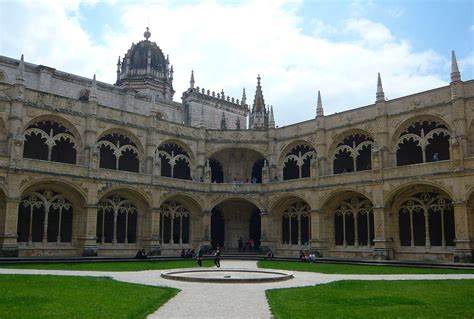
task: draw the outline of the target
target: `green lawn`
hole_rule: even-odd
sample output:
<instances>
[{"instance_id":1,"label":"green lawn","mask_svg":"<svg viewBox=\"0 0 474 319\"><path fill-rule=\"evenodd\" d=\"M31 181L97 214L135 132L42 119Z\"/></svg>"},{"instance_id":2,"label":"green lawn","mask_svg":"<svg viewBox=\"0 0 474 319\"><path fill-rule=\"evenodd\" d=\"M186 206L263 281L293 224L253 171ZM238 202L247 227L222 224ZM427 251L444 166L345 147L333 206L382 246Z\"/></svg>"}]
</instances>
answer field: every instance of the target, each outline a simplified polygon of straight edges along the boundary
<instances>
[{"instance_id":1,"label":"green lawn","mask_svg":"<svg viewBox=\"0 0 474 319\"><path fill-rule=\"evenodd\" d=\"M278 269L285 270L298 271L315 272L329 274L453 274L474 273L474 269L450 269L432 268L410 267L391 266L369 265L336 264L308 263L285 261L258 261L258 267L263 268Z\"/></svg>"},{"instance_id":2,"label":"green lawn","mask_svg":"<svg viewBox=\"0 0 474 319\"><path fill-rule=\"evenodd\" d=\"M185 268L198 267L196 260L190 260L167 261L144 261L122 262L95 262L73 263L44 263L30 264L0 264L0 268L21 269L36 269L59 270L70 270L93 271L134 271L151 270L164 269ZM214 264L212 260L203 260L203 267L209 267Z\"/></svg>"},{"instance_id":3,"label":"green lawn","mask_svg":"<svg viewBox=\"0 0 474 319\"><path fill-rule=\"evenodd\" d=\"M274 318L474 318L474 280L440 280L438 281L343 281L310 287L268 290L266 293Z\"/></svg>"},{"instance_id":4,"label":"green lawn","mask_svg":"<svg viewBox=\"0 0 474 319\"><path fill-rule=\"evenodd\" d=\"M171 298L177 294L178 290L173 288L164 288L118 282L108 278L79 277L63 276L0 275L0 318L139 318L143 318L152 313Z\"/></svg>"}]
</instances>

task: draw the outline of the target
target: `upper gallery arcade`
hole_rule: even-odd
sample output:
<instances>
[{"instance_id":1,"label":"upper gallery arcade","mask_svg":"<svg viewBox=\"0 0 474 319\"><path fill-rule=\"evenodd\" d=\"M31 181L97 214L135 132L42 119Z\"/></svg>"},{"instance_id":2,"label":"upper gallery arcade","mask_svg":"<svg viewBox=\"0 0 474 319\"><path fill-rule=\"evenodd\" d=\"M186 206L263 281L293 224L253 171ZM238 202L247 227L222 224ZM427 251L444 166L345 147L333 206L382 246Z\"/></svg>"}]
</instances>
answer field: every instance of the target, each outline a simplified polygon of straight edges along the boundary
<instances>
[{"instance_id":1,"label":"upper gallery arcade","mask_svg":"<svg viewBox=\"0 0 474 319\"><path fill-rule=\"evenodd\" d=\"M0 56L0 255L132 255L141 247L152 254L176 254L179 250L204 245L219 245L229 250L237 249L238 239L251 240L262 250L270 248L278 255L295 255L299 250L316 251L323 256L389 259L424 259L472 261L474 248L474 80L462 81L454 52L449 85L391 100L386 100L380 74L374 87L374 104L332 115L324 115L321 94L315 98L315 119L280 128L275 127L273 108L265 104L261 77L258 76L253 101L248 104L245 89L240 99L228 97L223 90L217 92L196 86L192 71L189 87L182 95L182 103L173 101L173 66L146 30L144 39L131 47L117 62L117 82L112 85L70 74L45 66Z\"/></svg>"}]
</instances>

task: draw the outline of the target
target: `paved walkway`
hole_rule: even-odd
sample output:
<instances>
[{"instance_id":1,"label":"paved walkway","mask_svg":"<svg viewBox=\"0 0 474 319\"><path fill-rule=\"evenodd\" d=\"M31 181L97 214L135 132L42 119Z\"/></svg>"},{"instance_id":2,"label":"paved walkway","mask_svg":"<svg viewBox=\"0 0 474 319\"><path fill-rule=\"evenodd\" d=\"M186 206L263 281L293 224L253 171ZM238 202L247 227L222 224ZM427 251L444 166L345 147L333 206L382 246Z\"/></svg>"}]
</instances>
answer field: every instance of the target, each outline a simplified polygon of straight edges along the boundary
<instances>
[{"instance_id":1,"label":"paved walkway","mask_svg":"<svg viewBox=\"0 0 474 319\"><path fill-rule=\"evenodd\" d=\"M108 272L17 269L0 269L0 274L26 274L49 275L86 276L107 276L119 281L151 285L173 287L181 289L181 292L162 307L148 317L151 318L242 318L272 318L265 294L266 289L306 286L332 282L340 280L429 280L452 279L474 279L474 274L418 275L334 275L304 272L293 272L294 278L286 281L270 283L240 284L226 284L206 283L184 282L164 279L160 277L161 270L130 272ZM238 268L257 269L256 261L245 261L221 260L221 269L233 269Z\"/></svg>"}]
</instances>

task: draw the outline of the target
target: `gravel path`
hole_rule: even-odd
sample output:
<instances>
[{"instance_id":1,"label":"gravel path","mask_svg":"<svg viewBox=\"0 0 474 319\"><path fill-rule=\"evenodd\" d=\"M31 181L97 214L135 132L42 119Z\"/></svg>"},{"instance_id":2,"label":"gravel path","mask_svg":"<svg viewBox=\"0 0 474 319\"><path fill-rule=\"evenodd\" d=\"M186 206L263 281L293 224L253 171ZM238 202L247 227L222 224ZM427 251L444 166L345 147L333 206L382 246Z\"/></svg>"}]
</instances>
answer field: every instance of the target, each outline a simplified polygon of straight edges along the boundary
<instances>
[{"instance_id":1,"label":"gravel path","mask_svg":"<svg viewBox=\"0 0 474 319\"><path fill-rule=\"evenodd\" d=\"M241 284L232 283L226 284L185 282L164 279L160 277L161 271L159 270L132 272L113 272L79 271L16 269L0 269L0 274L19 274L52 275L110 277L119 281L159 286L179 288L181 292L162 307L148 317L151 318L243 318L272 318L265 294L266 289L306 286L327 283L340 280L425 280L460 279L474 279L474 274L449 274L443 275L439 274L415 275L334 275L305 272L293 272L294 278L286 281L269 283ZM258 269L255 261L245 261L223 260L221 264L221 269L232 268Z\"/></svg>"}]
</instances>

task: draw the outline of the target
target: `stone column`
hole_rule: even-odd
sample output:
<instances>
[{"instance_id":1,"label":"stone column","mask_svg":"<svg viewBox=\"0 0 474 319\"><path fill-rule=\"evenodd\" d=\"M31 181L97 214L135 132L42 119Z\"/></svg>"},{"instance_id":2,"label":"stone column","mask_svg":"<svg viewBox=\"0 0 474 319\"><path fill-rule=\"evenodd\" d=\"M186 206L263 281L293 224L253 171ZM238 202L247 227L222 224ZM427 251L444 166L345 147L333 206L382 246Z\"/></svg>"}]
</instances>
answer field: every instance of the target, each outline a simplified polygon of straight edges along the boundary
<instances>
[{"instance_id":1,"label":"stone column","mask_svg":"<svg viewBox=\"0 0 474 319\"><path fill-rule=\"evenodd\" d=\"M160 237L161 215L159 208L151 208L147 215L146 223L147 228L146 232L143 237L143 244L144 248L149 256L154 256L161 255ZM145 226L143 224L143 229Z\"/></svg>"},{"instance_id":2,"label":"stone column","mask_svg":"<svg viewBox=\"0 0 474 319\"><path fill-rule=\"evenodd\" d=\"M264 253L268 251L268 249L271 249L274 253L276 250L276 239L272 235L273 233L271 227L272 220L271 222L270 213L264 211L260 213L261 222L261 226L260 251Z\"/></svg>"},{"instance_id":3,"label":"stone column","mask_svg":"<svg viewBox=\"0 0 474 319\"><path fill-rule=\"evenodd\" d=\"M212 250L211 241L211 220L212 212L209 210L204 210L202 216L202 227L203 235L201 241L201 245L205 252Z\"/></svg>"},{"instance_id":4,"label":"stone column","mask_svg":"<svg viewBox=\"0 0 474 319\"><path fill-rule=\"evenodd\" d=\"M17 240L17 233L18 211L20 203L20 198L7 198L4 207L5 208L0 210L0 257L18 257L19 253L18 245Z\"/></svg>"},{"instance_id":5,"label":"stone column","mask_svg":"<svg viewBox=\"0 0 474 319\"><path fill-rule=\"evenodd\" d=\"M97 256L96 230L97 226L97 205L93 204L85 204L83 208L82 228L79 233L78 240L81 253L82 256Z\"/></svg>"},{"instance_id":6,"label":"stone column","mask_svg":"<svg viewBox=\"0 0 474 319\"><path fill-rule=\"evenodd\" d=\"M329 240L325 237L324 232L325 225L324 224L324 212L318 209L314 209L310 211L311 229L311 240L310 238L311 246L311 251L317 255L315 256L327 257L329 254Z\"/></svg>"},{"instance_id":7,"label":"stone column","mask_svg":"<svg viewBox=\"0 0 474 319\"><path fill-rule=\"evenodd\" d=\"M373 210L374 218L374 237L373 258L380 260L387 260L393 258L393 253L392 242L389 240L390 236L390 227L389 229L390 222L389 217L389 213L388 209L384 206L374 206Z\"/></svg>"},{"instance_id":8,"label":"stone column","mask_svg":"<svg viewBox=\"0 0 474 319\"><path fill-rule=\"evenodd\" d=\"M474 243L470 238L474 234L469 234L469 225L473 222L469 219L473 217L469 213L469 208L467 202L456 202L452 204L454 208L455 228L455 232L456 234L454 256L454 262L474 262Z\"/></svg>"}]
</instances>

